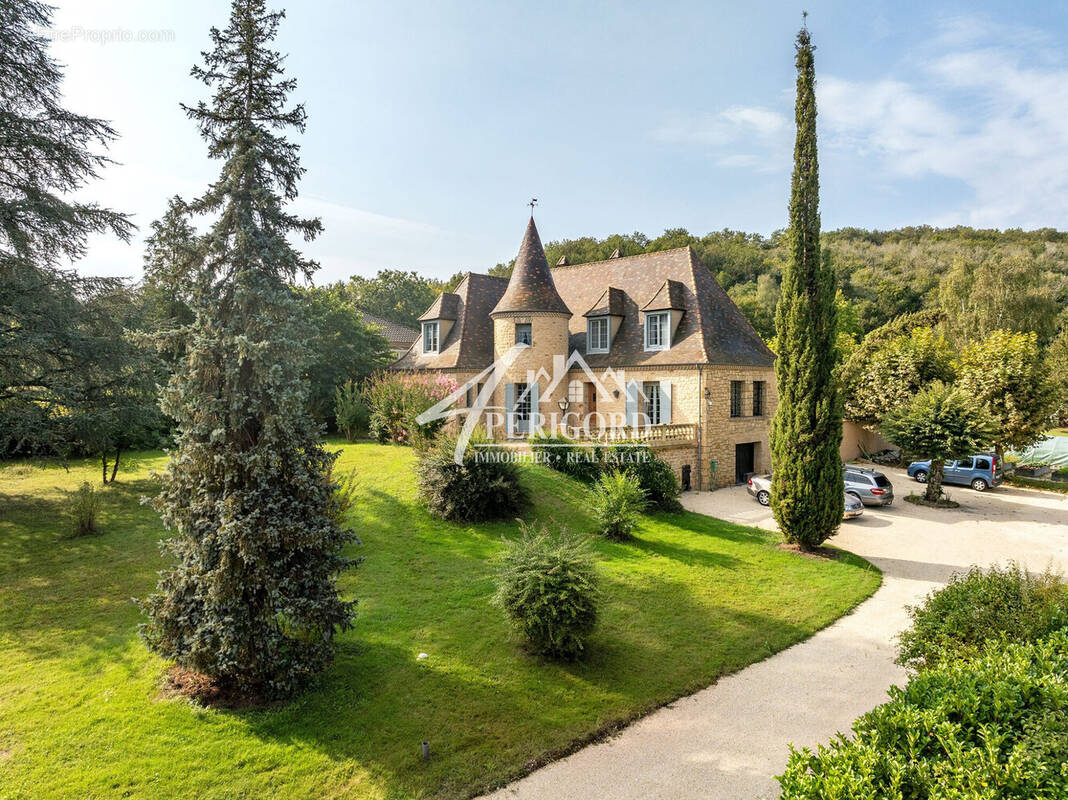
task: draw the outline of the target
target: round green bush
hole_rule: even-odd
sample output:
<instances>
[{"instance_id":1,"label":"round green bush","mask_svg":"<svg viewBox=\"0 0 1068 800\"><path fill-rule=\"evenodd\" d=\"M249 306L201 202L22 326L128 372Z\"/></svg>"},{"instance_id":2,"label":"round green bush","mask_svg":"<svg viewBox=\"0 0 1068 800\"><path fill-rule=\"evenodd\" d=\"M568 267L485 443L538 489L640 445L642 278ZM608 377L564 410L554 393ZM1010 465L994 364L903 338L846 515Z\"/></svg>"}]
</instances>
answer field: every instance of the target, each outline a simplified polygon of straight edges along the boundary
<instances>
[{"instance_id":1,"label":"round green bush","mask_svg":"<svg viewBox=\"0 0 1068 800\"><path fill-rule=\"evenodd\" d=\"M419 494L432 513L446 520L459 521L478 521L513 517L523 509L530 497L520 482L519 470L509 452L484 446L489 442L482 434L476 434L462 453L462 463L457 464L454 458L457 436L443 434L428 447L419 451L416 467Z\"/></svg>"},{"instance_id":2,"label":"round green bush","mask_svg":"<svg viewBox=\"0 0 1068 800\"><path fill-rule=\"evenodd\" d=\"M605 468L622 470L636 477L648 503L659 510L674 512L683 511L678 498L681 493L681 486L671 466L644 444L621 444L610 446L605 455Z\"/></svg>"},{"instance_id":3,"label":"round green bush","mask_svg":"<svg viewBox=\"0 0 1068 800\"><path fill-rule=\"evenodd\" d=\"M620 470L603 474L594 485L591 495L591 505L599 526L600 533L610 540L621 540L628 538L640 520L641 516L647 505L645 495L636 477L627 472Z\"/></svg>"},{"instance_id":4,"label":"round green bush","mask_svg":"<svg viewBox=\"0 0 1068 800\"><path fill-rule=\"evenodd\" d=\"M974 566L965 574L954 575L946 586L929 594L919 606L909 608L912 626L900 635L898 663L914 669L928 668L946 660L966 658L976 654L987 641L993 639L1009 642L1028 642L1037 640L1068 625L1068 589L1058 575L1049 571L1040 574L1030 573L1013 562L1003 568L995 565L986 571Z\"/></svg>"},{"instance_id":5,"label":"round green bush","mask_svg":"<svg viewBox=\"0 0 1068 800\"><path fill-rule=\"evenodd\" d=\"M563 527L555 537L545 526L538 528L521 523L521 538L509 543L499 563L495 601L535 653L553 658L573 661L585 652L587 639L595 627L601 599L598 577L592 553L585 538L572 535Z\"/></svg>"}]
</instances>

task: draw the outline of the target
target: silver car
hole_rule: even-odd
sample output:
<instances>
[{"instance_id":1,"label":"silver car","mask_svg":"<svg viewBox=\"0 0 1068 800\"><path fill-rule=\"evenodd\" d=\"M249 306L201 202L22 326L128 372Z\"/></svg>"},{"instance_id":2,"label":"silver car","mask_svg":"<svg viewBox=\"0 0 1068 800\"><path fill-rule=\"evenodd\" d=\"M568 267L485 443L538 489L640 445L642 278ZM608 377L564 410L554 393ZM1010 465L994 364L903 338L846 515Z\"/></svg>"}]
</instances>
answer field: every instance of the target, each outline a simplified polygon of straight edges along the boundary
<instances>
[{"instance_id":1,"label":"silver car","mask_svg":"<svg viewBox=\"0 0 1068 800\"><path fill-rule=\"evenodd\" d=\"M747 491L752 496L763 506L770 506L771 474L752 475L747 482ZM853 495L844 492L844 508L843 519L852 519L862 515L864 506L860 499Z\"/></svg>"},{"instance_id":2,"label":"silver car","mask_svg":"<svg viewBox=\"0 0 1068 800\"><path fill-rule=\"evenodd\" d=\"M864 505L881 506L891 505L894 499L894 493L892 484L882 472L853 465L845 465L843 471L845 490L847 494L856 496Z\"/></svg>"}]
</instances>

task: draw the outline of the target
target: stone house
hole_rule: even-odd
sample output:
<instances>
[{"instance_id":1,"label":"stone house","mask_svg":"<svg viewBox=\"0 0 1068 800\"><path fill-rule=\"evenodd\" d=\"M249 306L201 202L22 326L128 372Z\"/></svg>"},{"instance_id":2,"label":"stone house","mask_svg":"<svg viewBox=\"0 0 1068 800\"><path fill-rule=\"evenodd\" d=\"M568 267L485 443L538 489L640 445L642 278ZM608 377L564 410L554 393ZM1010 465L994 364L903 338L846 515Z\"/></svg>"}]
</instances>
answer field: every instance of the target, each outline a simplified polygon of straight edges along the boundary
<instances>
[{"instance_id":1,"label":"stone house","mask_svg":"<svg viewBox=\"0 0 1068 800\"><path fill-rule=\"evenodd\" d=\"M689 247L626 257L617 255L600 262L549 267L533 217L525 232L510 279L469 273L454 291L441 294L420 318L421 336L393 366L394 370L448 372L462 386L457 403L479 411L493 439L523 441L534 429L557 429L578 440L644 439L675 468L684 485L699 489L742 482L748 474L770 469L769 431L777 400L773 354Z\"/></svg>"}]
</instances>

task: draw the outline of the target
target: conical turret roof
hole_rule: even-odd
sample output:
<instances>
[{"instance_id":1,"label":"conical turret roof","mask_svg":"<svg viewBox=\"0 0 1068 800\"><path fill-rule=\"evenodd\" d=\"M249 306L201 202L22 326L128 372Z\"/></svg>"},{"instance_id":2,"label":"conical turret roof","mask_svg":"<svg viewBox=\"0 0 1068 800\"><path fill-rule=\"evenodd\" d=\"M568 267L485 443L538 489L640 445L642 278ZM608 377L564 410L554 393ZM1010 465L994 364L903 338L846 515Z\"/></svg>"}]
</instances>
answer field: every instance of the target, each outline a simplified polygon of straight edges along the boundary
<instances>
[{"instance_id":1,"label":"conical turret roof","mask_svg":"<svg viewBox=\"0 0 1068 800\"><path fill-rule=\"evenodd\" d=\"M512 312L550 312L571 314L556 289L536 225L532 216L523 238L506 291L494 309L493 314Z\"/></svg>"}]
</instances>

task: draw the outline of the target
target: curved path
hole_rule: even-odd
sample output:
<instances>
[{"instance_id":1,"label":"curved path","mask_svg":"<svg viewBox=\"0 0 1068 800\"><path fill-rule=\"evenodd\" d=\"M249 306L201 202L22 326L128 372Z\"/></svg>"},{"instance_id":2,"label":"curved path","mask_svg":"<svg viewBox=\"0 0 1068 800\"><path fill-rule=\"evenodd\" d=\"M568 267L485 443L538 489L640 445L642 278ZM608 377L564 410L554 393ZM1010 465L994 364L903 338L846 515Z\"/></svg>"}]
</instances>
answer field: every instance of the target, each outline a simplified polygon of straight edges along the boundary
<instances>
[{"instance_id":1,"label":"curved path","mask_svg":"<svg viewBox=\"0 0 1068 800\"><path fill-rule=\"evenodd\" d=\"M894 636L907 625L906 608L963 567L1015 559L1031 569L1068 569L1068 497L1008 487L981 494L964 488L946 487L964 508L949 511L920 508L900 499L915 487L902 471L886 470L897 490L899 500L889 509L867 509L864 517L844 524L833 544L866 557L884 572L884 582L876 594L853 612L807 640L643 718L614 737L551 764L494 793L491 798L537 798L545 800L593 800L603 798L704 798L748 800L778 797L777 775L786 765L790 744L813 746L849 729L854 718L884 701L887 689L905 676L894 663ZM744 524L775 528L769 514L738 487L711 493L689 493L682 498L689 509Z\"/></svg>"}]
</instances>

